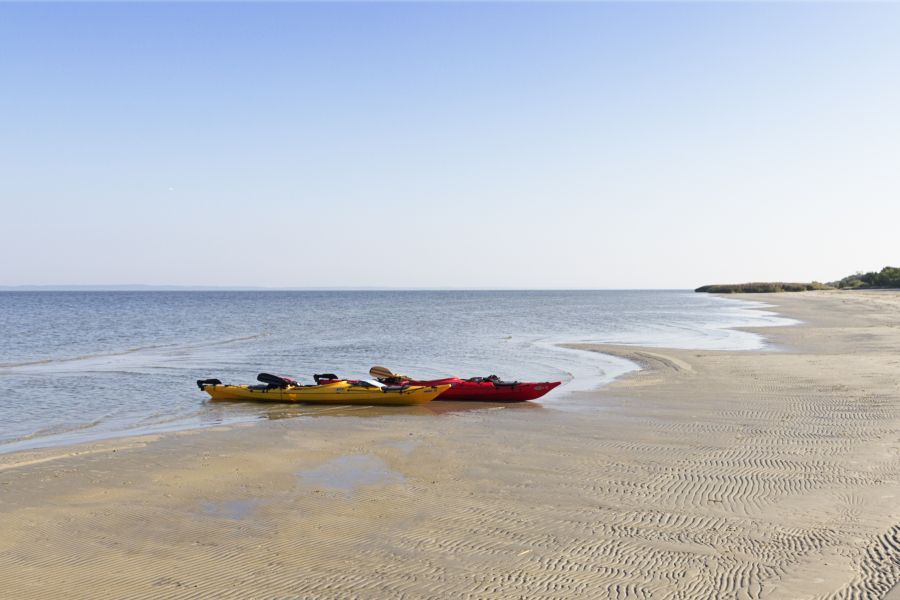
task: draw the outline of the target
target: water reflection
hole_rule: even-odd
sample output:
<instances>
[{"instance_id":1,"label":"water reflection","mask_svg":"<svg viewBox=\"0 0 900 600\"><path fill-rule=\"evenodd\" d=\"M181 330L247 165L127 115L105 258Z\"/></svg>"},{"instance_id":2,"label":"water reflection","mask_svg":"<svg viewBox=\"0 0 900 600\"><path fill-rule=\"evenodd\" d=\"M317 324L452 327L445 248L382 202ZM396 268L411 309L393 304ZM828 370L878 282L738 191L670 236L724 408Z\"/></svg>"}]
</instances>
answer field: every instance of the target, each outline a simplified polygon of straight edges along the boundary
<instances>
[{"instance_id":1,"label":"water reflection","mask_svg":"<svg viewBox=\"0 0 900 600\"><path fill-rule=\"evenodd\" d=\"M304 483L333 489L348 494L352 492L359 487L403 482L406 478L400 473L393 470L380 458L370 455L361 454L344 456L331 460L314 468L300 471L298 475Z\"/></svg>"},{"instance_id":2,"label":"water reflection","mask_svg":"<svg viewBox=\"0 0 900 600\"><path fill-rule=\"evenodd\" d=\"M354 417L435 416L489 410L545 410L541 404L532 402L508 403L445 401L431 402L423 405L407 406L320 405L289 403L252 403L237 401L206 401L206 406L212 414L218 413L218 417L212 418L225 422L243 418L253 418L275 420L305 417Z\"/></svg>"},{"instance_id":3,"label":"water reflection","mask_svg":"<svg viewBox=\"0 0 900 600\"><path fill-rule=\"evenodd\" d=\"M233 499L221 501L211 501L205 500L200 503L199 511L202 515L206 516L231 520L243 520L252 515L263 502L258 499Z\"/></svg>"}]
</instances>

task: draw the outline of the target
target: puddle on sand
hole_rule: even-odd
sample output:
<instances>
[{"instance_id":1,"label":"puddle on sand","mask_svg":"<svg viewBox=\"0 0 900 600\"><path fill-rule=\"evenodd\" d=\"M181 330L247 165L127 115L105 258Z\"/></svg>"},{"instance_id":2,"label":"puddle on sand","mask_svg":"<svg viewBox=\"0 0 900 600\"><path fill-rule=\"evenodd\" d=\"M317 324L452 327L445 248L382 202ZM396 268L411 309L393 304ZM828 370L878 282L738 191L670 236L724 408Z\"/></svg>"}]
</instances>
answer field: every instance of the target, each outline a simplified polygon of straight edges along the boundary
<instances>
[{"instance_id":1,"label":"puddle on sand","mask_svg":"<svg viewBox=\"0 0 900 600\"><path fill-rule=\"evenodd\" d=\"M327 462L315 468L302 471L298 474L305 483L319 485L348 493L359 487L372 485L396 483L405 481L404 475L390 469L384 461L374 456L368 455L351 455L341 457Z\"/></svg>"},{"instance_id":2,"label":"puddle on sand","mask_svg":"<svg viewBox=\"0 0 900 600\"><path fill-rule=\"evenodd\" d=\"M223 518L231 520L243 520L252 514L260 505L260 500L256 499L234 499L236 500L216 501L202 501L200 507L200 511L203 515L212 517Z\"/></svg>"},{"instance_id":3,"label":"puddle on sand","mask_svg":"<svg viewBox=\"0 0 900 600\"><path fill-rule=\"evenodd\" d=\"M393 440L385 443L385 446L398 449L405 454L409 454L420 445L420 441L413 439L403 439L399 440Z\"/></svg>"}]
</instances>

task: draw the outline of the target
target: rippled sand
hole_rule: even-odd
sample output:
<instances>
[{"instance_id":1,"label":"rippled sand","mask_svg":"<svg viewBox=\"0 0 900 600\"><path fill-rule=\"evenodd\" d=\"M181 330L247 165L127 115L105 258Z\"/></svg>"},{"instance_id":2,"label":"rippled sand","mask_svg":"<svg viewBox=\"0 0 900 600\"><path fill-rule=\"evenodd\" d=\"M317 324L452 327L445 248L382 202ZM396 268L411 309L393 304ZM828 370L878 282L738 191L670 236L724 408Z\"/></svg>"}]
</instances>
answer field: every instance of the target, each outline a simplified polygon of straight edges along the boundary
<instances>
[{"instance_id":1,"label":"rippled sand","mask_svg":"<svg viewBox=\"0 0 900 600\"><path fill-rule=\"evenodd\" d=\"M779 351L734 353L614 347L593 348L632 358L646 367L603 390L545 406L515 406L473 410L450 404L390 413L376 410L329 411L291 418L291 409L275 409L266 424L1 456L0 467L0 597L19 598L883 598L900 578L900 295L892 293L811 293L765 297L805 325L762 332L779 345Z\"/></svg>"}]
</instances>

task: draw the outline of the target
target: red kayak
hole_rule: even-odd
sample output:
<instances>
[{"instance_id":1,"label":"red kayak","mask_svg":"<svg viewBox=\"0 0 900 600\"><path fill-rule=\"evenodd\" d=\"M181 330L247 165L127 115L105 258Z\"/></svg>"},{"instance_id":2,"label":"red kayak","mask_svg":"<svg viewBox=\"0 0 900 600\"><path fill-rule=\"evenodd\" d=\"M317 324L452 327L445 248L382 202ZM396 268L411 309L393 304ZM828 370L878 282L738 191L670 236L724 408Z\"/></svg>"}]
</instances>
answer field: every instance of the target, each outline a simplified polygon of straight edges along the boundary
<instances>
[{"instance_id":1,"label":"red kayak","mask_svg":"<svg viewBox=\"0 0 900 600\"><path fill-rule=\"evenodd\" d=\"M499 402L519 402L538 399L562 383L558 382L505 382L493 377L483 378L478 377L470 379L448 378L427 382L416 380L409 380L409 385L440 385L449 383L452 387L440 395L436 400L484 401Z\"/></svg>"},{"instance_id":2,"label":"red kayak","mask_svg":"<svg viewBox=\"0 0 900 600\"><path fill-rule=\"evenodd\" d=\"M385 377L389 371L383 368L374 367L369 372L383 383L412 385L417 386L430 386L450 384L452 387L441 394L436 400L478 401L501 402L519 402L538 399L561 384L561 381L551 382L504 382L494 375L487 377L477 377L468 379L454 378L447 378L435 380L417 380L404 376L395 374Z\"/></svg>"}]
</instances>

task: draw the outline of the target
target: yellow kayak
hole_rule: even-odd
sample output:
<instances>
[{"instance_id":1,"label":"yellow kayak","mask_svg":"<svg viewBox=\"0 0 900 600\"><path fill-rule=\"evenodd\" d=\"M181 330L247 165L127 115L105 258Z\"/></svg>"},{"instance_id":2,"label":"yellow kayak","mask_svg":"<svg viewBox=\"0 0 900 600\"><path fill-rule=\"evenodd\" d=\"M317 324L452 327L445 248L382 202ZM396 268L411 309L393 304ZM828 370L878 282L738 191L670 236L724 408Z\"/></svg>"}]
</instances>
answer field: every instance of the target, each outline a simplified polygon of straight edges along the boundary
<instances>
[{"instance_id":1,"label":"yellow kayak","mask_svg":"<svg viewBox=\"0 0 900 600\"><path fill-rule=\"evenodd\" d=\"M230 385L218 383L205 383L199 387L211 396L212 400L244 400L268 402L294 402L347 405L403 406L423 404L429 402L451 387L450 385L393 387L378 387L362 382L353 382L341 380L320 385L277 387L266 386Z\"/></svg>"}]
</instances>

